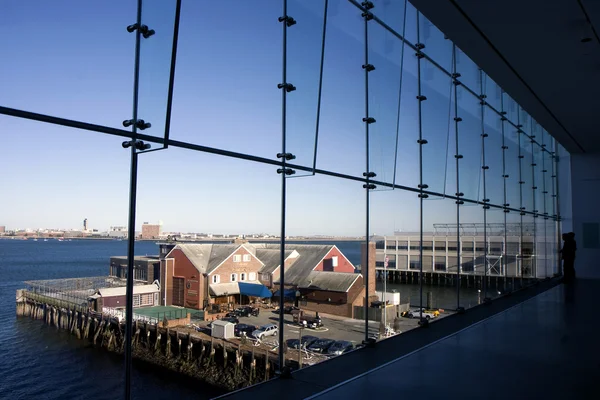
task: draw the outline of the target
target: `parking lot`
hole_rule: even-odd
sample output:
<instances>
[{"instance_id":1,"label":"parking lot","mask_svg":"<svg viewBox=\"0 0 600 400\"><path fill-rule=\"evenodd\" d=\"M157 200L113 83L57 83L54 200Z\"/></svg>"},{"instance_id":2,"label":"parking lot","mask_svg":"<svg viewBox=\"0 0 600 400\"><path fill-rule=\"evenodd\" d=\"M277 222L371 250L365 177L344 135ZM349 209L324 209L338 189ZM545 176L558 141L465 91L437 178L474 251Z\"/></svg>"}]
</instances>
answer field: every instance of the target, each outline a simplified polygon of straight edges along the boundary
<instances>
[{"instance_id":1,"label":"parking lot","mask_svg":"<svg viewBox=\"0 0 600 400\"><path fill-rule=\"evenodd\" d=\"M284 340L293 339L298 339L300 335L310 335L322 338L337 340L346 340L351 342L356 345L361 343L365 339L364 328L364 320L360 320L327 315L320 313L323 324L322 328L315 329L305 328L301 329L299 325L293 322L293 317L289 314L285 314L284 318L285 322L284 335ZM257 316L239 317L240 323L259 326L271 323L278 324L278 312L273 310L264 310ZM401 332L405 332L418 326L418 319L400 318ZM378 337L380 327L379 322L373 321L369 321L369 336ZM277 345L279 337L276 335L264 338L263 343L275 346ZM207 326L209 322L205 322L202 326Z\"/></svg>"}]
</instances>

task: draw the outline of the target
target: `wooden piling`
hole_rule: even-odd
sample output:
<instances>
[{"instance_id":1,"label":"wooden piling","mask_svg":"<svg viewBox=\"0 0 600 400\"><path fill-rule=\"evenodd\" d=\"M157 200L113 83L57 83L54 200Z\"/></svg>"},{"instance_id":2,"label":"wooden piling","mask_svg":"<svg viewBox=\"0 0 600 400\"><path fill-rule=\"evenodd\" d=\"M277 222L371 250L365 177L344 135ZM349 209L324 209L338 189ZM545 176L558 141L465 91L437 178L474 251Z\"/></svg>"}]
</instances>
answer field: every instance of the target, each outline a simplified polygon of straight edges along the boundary
<instances>
[{"instance_id":1,"label":"wooden piling","mask_svg":"<svg viewBox=\"0 0 600 400\"><path fill-rule=\"evenodd\" d=\"M264 379L266 382L269 378L270 372L270 370L269 354L268 350L265 350L265 374Z\"/></svg>"},{"instance_id":2,"label":"wooden piling","mask_svg":"<svg viewBox=\"0 0 600 400\"><path fill-rule=\"evenodd\" d=\"M167 341L166 350L166 354L165 354L168 359L171 355L171 337L168 327L167 329Z\"/></svg>"},{"instance_id":3,"label":"wooden piling","mask_svg":"<svg viewBox=\"0 0 600 400\"><path fill-rule=\"evenodd\" d=\"M160 351L161 335L158 331L158 326L157 329L157 337L155 343L155 352L159 352Z\"/></svg>"}]
</instances>

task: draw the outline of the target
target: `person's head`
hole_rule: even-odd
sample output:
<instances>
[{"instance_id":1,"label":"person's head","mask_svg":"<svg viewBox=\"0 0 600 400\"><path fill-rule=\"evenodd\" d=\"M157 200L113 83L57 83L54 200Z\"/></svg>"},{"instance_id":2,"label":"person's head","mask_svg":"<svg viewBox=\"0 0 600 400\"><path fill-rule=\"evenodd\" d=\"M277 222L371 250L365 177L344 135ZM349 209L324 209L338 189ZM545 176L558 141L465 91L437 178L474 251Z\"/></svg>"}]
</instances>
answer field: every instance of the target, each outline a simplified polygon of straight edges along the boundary
<instances>
[{"instance_id":1,"label":"person's head","mask_svg":"<svg viewBox=\"0 0 600 400\"><path fill-rule=\"evenodd\" d=\"M563 233L562 235L562 239L565 241L566 240L568 240L568 235L567 233Z\"/></svg>"},{"instance_id":2,"label":"person's head","mask_svg":"<svg viewBox=\"0 0 600 400\"><path fill-rule=\"evenodd\" d=\"M575 237L575 233L573 232L569 232L568 235L569 239L573 240Z\"/></svg>"}]
</instances>

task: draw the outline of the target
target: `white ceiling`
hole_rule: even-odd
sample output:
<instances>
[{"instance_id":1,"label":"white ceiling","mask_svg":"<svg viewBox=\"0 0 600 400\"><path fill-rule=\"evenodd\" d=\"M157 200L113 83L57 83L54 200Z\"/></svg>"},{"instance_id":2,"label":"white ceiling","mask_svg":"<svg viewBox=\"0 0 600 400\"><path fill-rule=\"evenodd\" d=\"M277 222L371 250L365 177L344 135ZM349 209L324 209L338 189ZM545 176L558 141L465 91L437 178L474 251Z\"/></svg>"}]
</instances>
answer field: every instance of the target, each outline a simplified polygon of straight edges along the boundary
<instances>
[{"instance_id":1,"label":"white ceiling","mask_svg":"<svg viewBox=\"0 0 600 400\"><path fill-rule=\"evenodd\" d=\"M445 33L519 103L571 153L600 152L600 50L597 34L600 30L600 0L409 0L412 4ZM580 42L583 36L591 37L592 41L585 43ZM589 18L595 29L585 22Z\"/></svg>"}]
</instances>

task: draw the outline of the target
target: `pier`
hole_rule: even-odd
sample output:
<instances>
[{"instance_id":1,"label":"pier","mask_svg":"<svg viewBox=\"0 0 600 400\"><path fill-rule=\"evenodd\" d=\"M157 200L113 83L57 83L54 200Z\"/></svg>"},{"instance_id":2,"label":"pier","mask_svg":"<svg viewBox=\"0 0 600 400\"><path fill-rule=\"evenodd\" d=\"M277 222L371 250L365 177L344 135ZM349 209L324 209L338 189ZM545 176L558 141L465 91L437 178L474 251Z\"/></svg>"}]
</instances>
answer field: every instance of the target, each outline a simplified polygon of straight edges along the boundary
<instances>
[{"instance_id":1,"label":"pier","mask_svg":"<svg viewBox=\"0 0 600 400\"><path fill-rule=\"evenodd\" d=\"M458 277L456 273L436 272L422 272L422 284L432 286L444 286L455 287L457 283L462 287L467 288L482 289L484 281L487 279L487 287L498 289L502 289L507 291L513 288L527 286L538 279L528 277L506 276L492 275L485 276L482 274L468 274L462 273ZM385 277L389 283L404 284L417 284L421 283L421 275L419 271L405 271L376 268L376 280L383 281Z\"/></svg>"},{"instance_id":2,"label":"pier","mask_svg":"<svg viewBox=\"0 0 600 400\"><path fill-rule=\"evenodd\" d=\"M237 389L270 379L276 369L277 353L252 346L206 337L189 327L165 327L160 323L153 323L134 321L132 344L133 358L168 369L228 390ZM124 354L125 325L118 318L93 311L83 306L69 305L64 300L48 298L22 289L16 292L16 313L18 318L29 318L41 321L47 325L68 333L94 347L118 354Z\"/></svg>"}]
</instances>

